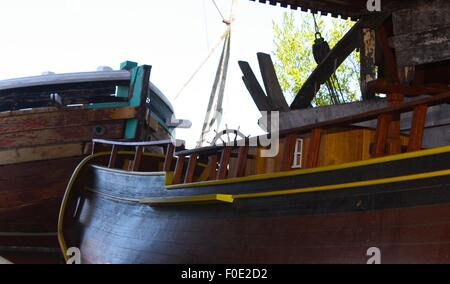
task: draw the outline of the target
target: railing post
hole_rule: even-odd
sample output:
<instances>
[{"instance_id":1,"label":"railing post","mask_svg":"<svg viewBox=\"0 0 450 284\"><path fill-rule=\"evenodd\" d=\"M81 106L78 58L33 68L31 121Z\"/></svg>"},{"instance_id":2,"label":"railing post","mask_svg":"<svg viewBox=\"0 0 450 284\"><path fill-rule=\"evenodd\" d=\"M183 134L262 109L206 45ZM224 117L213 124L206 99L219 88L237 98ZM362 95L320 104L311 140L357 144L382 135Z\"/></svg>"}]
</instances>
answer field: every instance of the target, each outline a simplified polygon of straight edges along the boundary
<instances>
[{"instance_id":1,"label":"railing post","mask_svg":"<svg viewBox=\"0 0 450 284\"><path fill-rule=\"evenodd\" d=\"M320 128L316 128L312 130L310 139L308 155L306 164L306 168L312 168L317 167L319 158L320 147L322 134L322 129Z\"/></svg>"},{"instance_id":2,"label":"railing post","mask_svg":"<svg viewBox=\"0 0 450 284\"><path fill-rule=\"evenodd\" d=\"M401 153L401 148L400 127L400 123L401 113L396 113L392 115L392 121L391 121L388 133L388 154L397 154ZM399 93L389 93L388 98L389 104L392 106L396 106L401 105L404 100L404 96Z\"/></svg>"},{"instance_id":3,"label":"railing post","mask_svg":"<svg viewBox=\"0 0 450 284\"><path fill-rule=\"evenodd\" d=\"M174 145L170 143L170 144L167 145L167 147L164 164L163 171L168 172L172 170L173 158L175 147Z\"/></svg>"},{"instance_id":4,"label":"railing post","mask_svg":"<svg viewBox=\"0 0 450 284\"><path fill-rule=\"evenodd\" d=\"M378 118L376 131L374 140L374 144L372 152L372 156L375 157L380 157L385 155L386 150L386 146L389 128L389 126L392 120L392 115L390 114L381 114Z\"/></svg>"},{"instance_id":5,"label":"railing post","mask_svg":"<svg viewBox=\"0 0 450 284\"><path fill-rule=\"evenodd\" d=\"M226 178L227 171L230 158L231 152L232 149L229 147L225 147L222 151L221 160L220 160L218 176L217 178L218 180L222 180Z\"/></svg>"},{"instance_id":6,"label":"railing post","mask_svg":"<svg viewBox=\"0 0 450 284\"><path fill-rule=\"evenodd\" d=\"M420 150L422 146L423 140L424 131L428 106L426 105L421 105L414 107L413 114L411 129L408 147L408 152Z\"/></svg>"},{"instance_id":7,"label":"railing post","mask_svg":"<svg viewBox=\"0 0 450 284\"><path fill-rule=\"evenodd\" d=\"M240 177L244 176L247 162L247 158L249 150L249 146L247 145L240 147L238 153L237 161L235 165L235 167L232 172L231 177Z\"/></svg>"},{"instance_id":8,"label":"railing post","mask_svg":"<svg viewBox=\"0 0 450 284\"><path fill-rule=\"evenodd\" d=\"M218 156L217 154L213 154L213 155L209 157L209 180L216 180L217 178L217 168Z\"/></svg>"},{"instance_id":9,"label":"railing post","mask_svg":"<svg viewBox=\"0 0 450 284\"><path fill-rule=\"evenodd\" d=\"M139 171L142 158L144 147L142 146L137 146L136 149L135 155L133 163L132 171Z\"/></svg>"},{"instance_id":10,"label":"railing post","mask_svg":"<svg viewBox=\"0 0 450 284\"><path fill-rule=\"evenodd\" d=\"M195 170L197 162L198 154L196 153L192 153L189 158L188 166L187 169L185 177L184 183L192 183Z\"/></svg>"},{"instance_id":11,"label":"railing post","mask_svg":"<svg viewBox=\"0 0 450 284\"><path fill-rule=\"evenodd\" d=\"M116 162L118 150L118 146L116 145L112 145L112 148L110 157L108 165L108 168L114 168L116 166Z\"/></svg>"},{"instance_id":12,"label":"railing post","mask_svg":"<svg viewBox=\"0 0 450 284\"><path fill-rule=\"evenodd\" d=\"M92 144L91 155L94 155L96 152L96 144L93 140Z\"/></svg>"},{"instance_id":13,"label":"railing post","mask_svg":"<svg viewBox=\"0 0 450 284\"><path fill-rule=\"evenodd\" d=\"M181 183L182 178L183 174L184 164L185 160L185 156L183 155L178 156L173 179L173 184L177 184Z\"/></svg>"}]
</instances>

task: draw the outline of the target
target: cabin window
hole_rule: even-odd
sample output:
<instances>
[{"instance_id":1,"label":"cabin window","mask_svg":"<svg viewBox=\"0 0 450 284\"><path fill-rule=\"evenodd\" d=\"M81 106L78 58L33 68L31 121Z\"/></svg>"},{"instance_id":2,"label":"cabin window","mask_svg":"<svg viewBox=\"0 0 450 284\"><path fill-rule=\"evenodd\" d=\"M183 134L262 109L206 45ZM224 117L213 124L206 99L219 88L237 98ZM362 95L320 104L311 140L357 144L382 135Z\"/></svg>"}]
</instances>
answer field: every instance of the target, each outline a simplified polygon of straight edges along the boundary
<instances>
[{"instance_id":1,"label":"cabin window","mask_svg":"<svg viewBox=\"0 0 450 284\"><path fill-rule=\"evenodd\" d=\"M303 139L300 139L300 138L296 140L295 146L293 163L292 168L302 168L302 161L303 143Z\"/></svg>"}]
</instances>

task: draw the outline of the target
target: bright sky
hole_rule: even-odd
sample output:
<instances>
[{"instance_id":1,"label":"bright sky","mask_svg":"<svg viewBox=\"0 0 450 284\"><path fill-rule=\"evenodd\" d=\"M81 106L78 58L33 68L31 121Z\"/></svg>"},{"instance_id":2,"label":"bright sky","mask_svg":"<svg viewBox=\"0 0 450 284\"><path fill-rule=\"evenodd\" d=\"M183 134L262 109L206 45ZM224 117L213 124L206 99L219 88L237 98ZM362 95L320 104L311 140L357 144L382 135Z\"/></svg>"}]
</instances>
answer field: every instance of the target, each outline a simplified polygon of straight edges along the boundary
<instances>
[{"instance_id":1,"label":"bright sky","mask_svg":"<svg viewBox=\"0 0 450 284\"><path fill-rule=\"evenodd\" d=\"M39 0L1 0L0 5L0 27L1 49L0 56L0 79L38 75L45 71L52 71L58 73L91 71L100 66L109 66L117 69L121 61L130 60L153 66L151 80L171 101L175 109L177 117L191 120L194 124L190 130L177 130L177 138L187 140L189 148L193 146L199 137L217 65L221 47L178 99L174 100L177 93L214 46L226 27L211 0L129 0L125 1L109 0ZM256 57L257 52L271 53L273 48L272 20L280 21L285 8L276 7L246 0L239 0L236 8L232 34L230 67L224 105L225 112L222 129L227 122L229 128L241 127L242 132L252 136L260 133L256 123L260 115L245 87L241 79L242 75L237 63L238 59L248 61L259 77L259 70ZM228 16L232 0L216 0L224 15Z\"/></svg>"}]
</instances>

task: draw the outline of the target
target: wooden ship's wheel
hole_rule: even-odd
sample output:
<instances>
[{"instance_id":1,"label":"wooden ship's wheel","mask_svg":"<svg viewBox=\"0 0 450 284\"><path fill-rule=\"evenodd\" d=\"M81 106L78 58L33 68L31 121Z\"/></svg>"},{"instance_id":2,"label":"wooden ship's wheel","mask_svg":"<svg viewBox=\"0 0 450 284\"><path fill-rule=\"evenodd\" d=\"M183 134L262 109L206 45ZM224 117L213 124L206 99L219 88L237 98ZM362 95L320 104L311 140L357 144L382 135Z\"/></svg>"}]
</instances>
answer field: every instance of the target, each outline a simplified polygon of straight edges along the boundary
<instances>
[{"instance_id":1,"label":"wooden ship's wheel","mask_svg":"<svg viewBox=\"0 0 450 284\"><path fill-rule=\"evenodd\" d=\"M216 134L212 141L210 142L211 146L215 146L219 143L220 145L220 140L222 145L228 145L232 143L236 144L238 140L249 138L240 131L240 127L237 128L239 129L229 129L227 125L224 130L217 132L215 129L214 131Z\"/></svg>"}]
</instances>

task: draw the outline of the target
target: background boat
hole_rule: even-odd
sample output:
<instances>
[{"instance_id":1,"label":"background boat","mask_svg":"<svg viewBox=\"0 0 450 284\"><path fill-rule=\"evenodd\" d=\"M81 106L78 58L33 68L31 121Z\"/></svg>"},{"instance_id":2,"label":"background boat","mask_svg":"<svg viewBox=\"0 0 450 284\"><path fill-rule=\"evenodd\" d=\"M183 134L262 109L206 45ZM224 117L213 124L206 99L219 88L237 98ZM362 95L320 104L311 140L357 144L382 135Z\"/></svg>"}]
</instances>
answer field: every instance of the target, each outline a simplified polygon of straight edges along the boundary
<instances>
[{"instance_id":1,"label":"background boat","mask_svg":"<svg viewBox=\"0 0 450 284\"><path fill-rule=\"evenodd\" d=\"M170 124L173 117L173 108L163 94L149 81L151 66L139 66L132 62L124 62L119 71L105 70L94 72L63 74L54 74L0 81L0 255L7 257L14 262L47 262L62 261L57 246L56 230L58 211L69 178L80 161L90 153L92 138L135 140L170 139L175 129Z\"/></svg>"}]
</instances>

